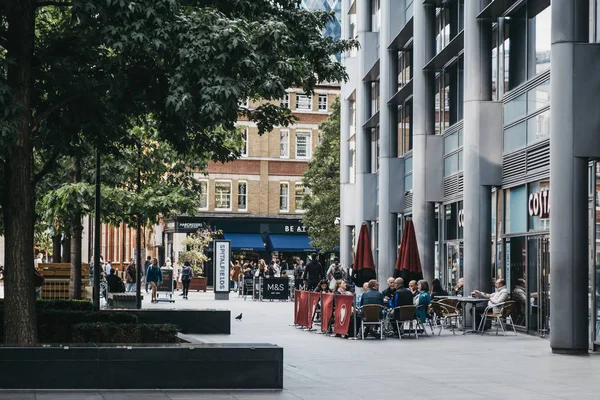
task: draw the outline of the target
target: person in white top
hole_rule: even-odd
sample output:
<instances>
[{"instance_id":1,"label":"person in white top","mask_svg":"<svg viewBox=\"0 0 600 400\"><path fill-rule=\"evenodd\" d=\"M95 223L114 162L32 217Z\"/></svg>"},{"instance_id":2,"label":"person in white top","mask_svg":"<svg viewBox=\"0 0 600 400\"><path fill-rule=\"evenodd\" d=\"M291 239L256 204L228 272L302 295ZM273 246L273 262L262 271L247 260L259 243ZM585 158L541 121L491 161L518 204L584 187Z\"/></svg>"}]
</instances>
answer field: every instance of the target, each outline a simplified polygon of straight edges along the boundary
<instances>
[{"instance_id":1,"label":"person in white top","mask_svg":"<svg viewBox=\"0 0 600 400\"><path fill-rule=\"evenodd\" d=\"M495 283L496 288L495 292L490 294L482 292L475 290L474 293L476 296L480 296L489 299L487 306L490 307L494 307L494 312L497 313L501 311L501 307L496 307L496 305L503 303L507 301L509 296L509 292L505 286L505 282L504 279L498 279Z\"/></svg>"}]
</instances>

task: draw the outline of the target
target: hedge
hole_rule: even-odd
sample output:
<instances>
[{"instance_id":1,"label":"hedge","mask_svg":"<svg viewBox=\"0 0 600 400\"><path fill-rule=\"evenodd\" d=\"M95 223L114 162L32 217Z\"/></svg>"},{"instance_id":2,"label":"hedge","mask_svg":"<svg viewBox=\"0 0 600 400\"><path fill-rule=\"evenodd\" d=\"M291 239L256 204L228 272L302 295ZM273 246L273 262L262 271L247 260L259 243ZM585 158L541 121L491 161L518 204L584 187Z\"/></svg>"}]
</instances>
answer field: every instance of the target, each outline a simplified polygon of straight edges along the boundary
<instances>
[{"instance_id":1,"label":"hedge","mask_svg":"<svg viewBox=\"0 0 600 400\"><path fill-rule=\"evenodd\" d=\"M94 322L92 323L80 323L72 326L72 343L121 343L125 344L146 343L173 343L177 342L177 326L169 324L119 324L108 322Z\"/></svg>"},{"instance_id":2,"label":"hedge","mask_svg":"<svg viewBox=\"0 0 600 400\"><path fill-rule=\"evenodd\" d=\"M54 310L47 309L37 313L38 338L39 342L44 343L68 343L72 342L72 329L73 325L81 323L104 323L127 324L135 324L139 321L136 315L128 313L111 313L82 311Z\"/></svg>"},{"instance_id":3,"label":"hedge","mask_svg":"<svg viewBox=\"0 0 600 400\"><path fill-rule=\"evenodd\" d=\"M61 300L36 300L36 308L38 311L43 310L60 310L83 311L93 311L93 304L91 301L85 300L59 299Z\"/></svg>"}]
</instances>

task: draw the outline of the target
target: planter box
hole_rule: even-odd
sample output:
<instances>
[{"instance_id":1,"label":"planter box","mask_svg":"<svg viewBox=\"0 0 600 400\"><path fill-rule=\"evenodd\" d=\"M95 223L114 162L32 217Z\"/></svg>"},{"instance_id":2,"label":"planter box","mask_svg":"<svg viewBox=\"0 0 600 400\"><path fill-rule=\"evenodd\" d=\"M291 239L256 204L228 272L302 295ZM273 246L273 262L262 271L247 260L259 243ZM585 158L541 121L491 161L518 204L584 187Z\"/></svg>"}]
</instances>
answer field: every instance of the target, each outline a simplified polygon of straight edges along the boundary
<instances>
[{"instance_id":1,"label":"planter box","mask_svg":"<svg viewBox=\"0 0 600 400\"><path fill-rule=\"evenodd\" d=\"M206 277L202 277L200 278L192 278L190 285L189 290L194 290L198 291L203 290L203 292L207 292L207 279Z\"/></svg>"},{"instance_id":2,"label":"planter box","mask_svg":"<svg viewBox=\"0 0 600 400\"><path fill-rule=\"evenodd\" d=\"M70 346L34 347L0 347L0 388L5 389L235 389L283 389L283 348L268 344L221 344L187 343L168 345L100 345L89 344ZM169 371L168 378L160 374L160 370Z\"/></svg>"},{"instance_id":3,"label":"planter box","mask_svg":"<svg viewBox=\"0 0 600 400\"><path fill-rule=\"evenodd\" d=\"M132 313L138 316L138 323L157 324L172 324L178 326L180 332L187 334L231 334L231 312L228 310L176 310L151 309L143 309L141 310L102 310L101 313L121 312Z\"/></svg>"}]
</instances>

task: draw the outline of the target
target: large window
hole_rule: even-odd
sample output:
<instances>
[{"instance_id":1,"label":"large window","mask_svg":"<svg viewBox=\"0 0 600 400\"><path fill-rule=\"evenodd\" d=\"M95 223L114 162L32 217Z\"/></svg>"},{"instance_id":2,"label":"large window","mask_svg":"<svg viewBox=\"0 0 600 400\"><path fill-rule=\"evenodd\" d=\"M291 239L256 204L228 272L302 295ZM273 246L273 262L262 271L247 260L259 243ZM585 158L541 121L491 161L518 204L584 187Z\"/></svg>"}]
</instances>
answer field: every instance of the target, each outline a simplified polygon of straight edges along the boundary
<instances>
[{"instance_id":1,"label":"large window","mask_svg":"<svg viewBox=\"0 0 600 400\"><path fill-rule=\"evenodd\" d=\"M438 53L452 41L464 27L464 0L457 0L450 2L446 2L445 7L441 8L436 8L436 53Z\"/></svg>"},{"instance_id":2,"label":"large window","mask_svg":"<svg viewBox=\"0 0 600 400\"><path fill-rule=\"evenodd\" d=\"M510 90L541 73L550 69L551 25L551 6L541 9L538 1L528 1L511 13L504 21L504 30L502 34L504 41L504 53L505 59L504 72L507 83L506 91Z\"/></svg>"},{"instance_id":3,"label":"large window","mask_svg":"<svg viewBox=\"0 0 600 400\"><path fill-rule=\"evenodd\" d=\"M200 210L208 210L209 205L208 200L208 180L201 180L199 183L199 188L200 206Z\"/></svg>"},{"instance_id":4,"label":"large window","mask_svg":"<svg viewBox=\"0 0 600 400\"><path fill-rule=\"evenodd\" d=\"M550 134L550 82L548 80L525 93L509 101L504 104L504 123L505 125L503 143L503 149L504 153L509 153L542 140L548 139Z\"/></svg>"},{"instance_id":5,"label":"large window","mask_svg":"<svg viewBox=\"0 0 600 400\"><path fill-rule=\"evenodd\" d=\"M379 169L380 142L379 137L379 125L377 127L371 130L371 173L376 173Z\"/></svg>"},{"instance_id":6,"label":"large window","mask_svg":"<svg viewBox=\"0 0 600 400\"><path fill-rule=\"evenodd\" d=\"M371 102L370 108L371 106L370 115L373 116L380 108L380 90L379 81L373 81L375 82L371 82L370 95L371 93Z\"/></svg>"},{"instance_id":7,"label":"large window","mask_svg":"<svg viewBox=\"0 0 600 400\"><path fill-rule=\"evenodd\" d=\"M403 106L398 106L398 156L402 156L407 152L412 150L413 146L412 112L412 100L408 100Z\"/></svg>"},{"instance_id":8,"label":"large window","mask_svg":"<svg viewBox=\"0 0 600 400\"><path fill-rule=\"evenodd\" d=\"M412 49L406 49L403 51L398 52L398 89L399 89L408 83L412 78L412 64L413 60L412 55Z\"/></svg>"},{"instance_id":9,"label":"large window","mask_svg":"<svg viewBox=\"0 0 600 400\"><path fill-rule=\"evenodd\" d=\"M405 194L407 192L408 192L412 191L413 187L413 160L412 155L404 159L405 168L404 187Z\"/></svg>"},{"instance_id":10,"label":"large window","mask_svg":"<svg viewBox=\"0 0 600 400\"><path fill-rule=\"evenodd\" d=\"M280 132L280 157L283 158L289 158L289 130L281 129Z\"/></svg>"},{"instance_id":11,"label":"large window","mask_svg":"<svg viewBox=\"0 0 600 400\"><path fill-rule=\"evenodd\" d=\"M240 153L242 157L247 157L248 155L248 138L249 132L248 128L245 128L242 133L242 138L243 142L242 147Z\"/></svg>"},{"instance_id":12,"label":"large window","mask_svg":"<svg viewBox=\"0 0 600 400\"><path fill-rule=\"evenodd\" d=\"M295 208L297 212L299 212L304 211L303 202L304 195L306 194L306 190L305 186L301 183L296 183L295 186Z\"/></svg>"},{"instance_id":13,"label":"large window","mask_svg":"<svg viewBox=\"0 0 600 400\"><path fill-rule=\"evenodd\" d=\"M231 181L215 181L215 209L222 210L231 210L231 198L232 186Z\"/></svg>"},{"instance_id":14,"label":"large window","mask_svg":"<svg viewBox=\"0 0 600 400\"><path fill-rule=\"evenodd\" d=\"M311 95L301 94L296 94L296 109L299 110L312 110L312 97Z\"/></svg>"},{"instance_id":15,"label":"large window","mask_svg":"<svg viewBox=\"0 0 600 400\"><path fill-rule=\"evenodd\" d=\"M284 211L285 212L289 211L289 183L285 182L281 182L283 183L280 183L280 211Z\"/></svg>"},{"instance_id":16,"label":"large window","mask_svg":"<svg viewBox=\"0 0 600 400\"><path fill-rule=\"evenodd\" d=\"M456 63L449 66L441 73L437 74L436 79L435 109L436 115L436 122L435 126L436 134L444 133L445 130L463 118L464 86L464 58L461 56Z\"/></svg>"},{"instance_id":17,"label":"large window","mask_svg":"<svg viewBox=\"0 0 600 400\"><path fill-rule=\"evenodd\" d=\"M463 130L461 129L449 135L444 138L444 176L447 177L463 170Z\"/></svg>"},{"instance_id":18,"label":"large window","mask_svg":"<svg viewBox=\"0 0 600 400\"><path fill-rule=\"evenodd\" d=\"M318 95L318 110L321 112L326 112L328 109L328 99L326 94L322 94Z\"/></svg>"},{"instance_id":19,"label":"large window","mask_svg":"<svg viewBox=\"0 0 600 400\"><path fill-rule=\"evenodd\" d=\"M248 185L246 181L238 181L238 211L247 211L248 207Z\"/></svg>"},{"instance_id":20,"label":"large window","mask_svg":"<svg viewBox=\"0 0 600 400\"><path fill-rule=\"evenodd\" d=\"M290 104L290 96L287 92L281 99L280 102L280 106L283 107L288 108L289 110Z\"/></svg>"},{"instance_id":21,"label":"large window","mask_svg":"<svg viewBox=\"0 0 600 400\"><path fill-rule=\"evenodd\" d=\"M380 0L371 0L371 31L374 32L378 32L380 31L381 21ZM362 1L366 1L368 0L364 0Z\"/></svg>"},{"instance_id":22,"label":"large window","mask_svg":"<svg viewBox=\"0 0 600 400\"><path fill-rule=\"evenodd\" d=\"M527 208L528 204L527 199L527 190L526 185L523 185L505 190L505 202L504 200L505 208L505 232L506 234L527 232Z\"/></svg>"},{"instance_id":23,"label":"large window","mask_svg":"<svg viewBox=\"0 0 600 400\"><path fill-rule=\"evenodd\" d=\"M296 158L301 159L309 159L311 155L311 132L296 132Z\"/></svg>"}]
</instances>

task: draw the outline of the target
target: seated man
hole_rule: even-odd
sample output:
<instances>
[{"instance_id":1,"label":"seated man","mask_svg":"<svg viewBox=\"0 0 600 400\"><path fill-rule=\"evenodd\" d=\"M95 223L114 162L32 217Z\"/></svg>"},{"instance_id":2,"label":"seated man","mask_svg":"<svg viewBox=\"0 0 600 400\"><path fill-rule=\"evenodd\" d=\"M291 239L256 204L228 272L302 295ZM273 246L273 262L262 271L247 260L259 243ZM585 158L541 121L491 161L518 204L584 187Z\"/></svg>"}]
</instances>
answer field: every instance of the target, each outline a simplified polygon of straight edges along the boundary
<instances>
[{"instance_id":1,"label":"seated man","mask_svg":"<svg viewBox=\"0 0 600 400\"><path fill-rule=\"evenodd\" d=\"M413 305L413 294L410 289L404 287L404 282L403 278L397 278L395 281L396 290L391 300L391 307L409 306Z\"/></svg>"},{"instance_id":2,"label":"seated man","mask_svg":"<svg viewBox=\"0 0 600 400\"><path fill-rule=\"evenodd\" d=\"M361 307L362 303L362 295L368 291L369 290L368 283L369 282L365 282L363 285L363 293L358 294L356 298L356 305L357 307Z\"/></svg>"},{"instance_id":3,"label":"seated man","mask_svg":"<svg viewBox=\"0 0 600 400\"><path fill-rule=\"evenodd\" d=\"M494 313L498 313L501 311L501 307L496 307L497 304L501 304L508 300L509 294L508 290L505 286L505 279L498 279L495 283L495 292L491 294L486 293L476 290L472 293L476 296L489 299L488 303L480 303L475 307L477 320L476 321L478 325L481 319L481 315L487 307L494 307L493 310Z\"/></svg>"},{"instance_id":4,"label":"seated man","mask_svg":"<svg viewBox=\"0 0 600 400\"><path fill-rule=\"evenodd\" d=\"M368 282L369 291L363 293L361 300L361 306L372 304L384 305L384 298L383 294L378 291L379 285L377 281L373 279Z\"/></svg>"},{"instance_id":5,"label":"seated man","mask_svg":"<svg viewBox=\"0 0 600 400\"><path fill-rule=\"evenodd\" d=\"M395 281L393 277L389 277L387 280L388 288L383 291L382 293L386 302L390 299L392 298L396 288L395 287L394 283Z\"/></svg>"},{"instance_id":6,"label":"seated man","mask_svg":"<svg viewBox=\"0 0 600 400\"><path fill-rule=\"evenodd\" d=\"M125 292L123 283L121 279L121 278L116 275L116 269L112 268L111 269L107 278L106 279L109 293L121 293Z\"/></svg>"},{"instance_id":7,"label":"seated man","mask_svg":"<svg viewBox=\"0 0 600 400\"><path fill-rule=\"evenodd\" d=\"M409 289L413 295L413 296L417 296L418 294L417 281L415 280L411 280L409 283Z\"/></svg>"}]
</instances>

